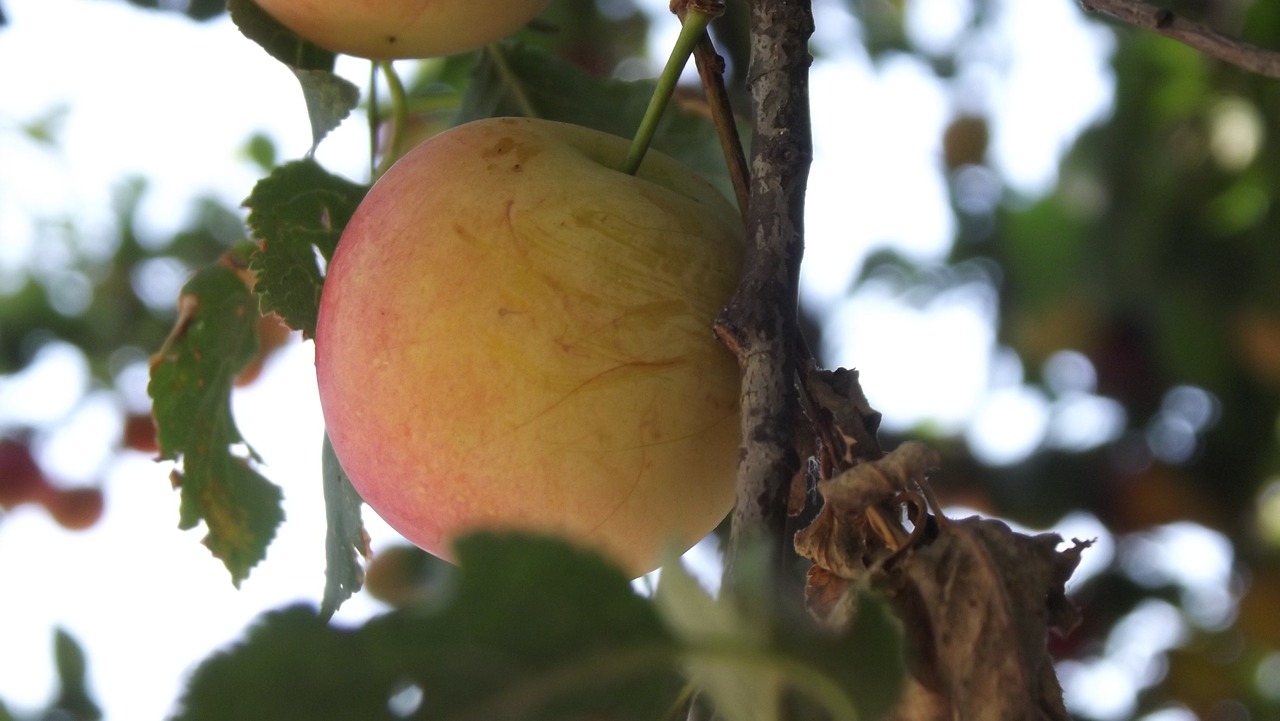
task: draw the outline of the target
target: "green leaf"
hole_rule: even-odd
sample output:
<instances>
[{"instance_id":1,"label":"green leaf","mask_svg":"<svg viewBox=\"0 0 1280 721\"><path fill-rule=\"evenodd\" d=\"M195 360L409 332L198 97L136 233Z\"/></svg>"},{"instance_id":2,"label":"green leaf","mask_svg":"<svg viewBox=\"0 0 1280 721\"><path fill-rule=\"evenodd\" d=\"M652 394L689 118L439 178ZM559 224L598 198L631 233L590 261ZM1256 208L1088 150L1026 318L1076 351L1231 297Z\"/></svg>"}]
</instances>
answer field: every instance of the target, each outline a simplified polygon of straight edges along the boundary
<instances>
[{"instance_id":1,"label":"green leaf","mask_svg":"<svg viewBox=\"0 0 1280 721\"><path fill-rule=\"evenodd\" d=\"M289 67L299 80L307 107L313 135L312 153L326 135L346 118L359 101L359 90L355 85L334 73L336 54L312 43L277 21L252 0L230 0L228 6L233 21L245 36L259 44L273 57Z\"/></svg>"},{"instance_id":2,"label":"green leaf","mask_svg":"<svg viewBox=\"0 0 1280 721\"><path fill-rule=\"evenodd\" d=\"M724 593L714 601L677 562L665 565L655 601L667 624L684 644L689 676L715 704L717 715L729 721L774 721L782 708L797 704L813 712L793 715L797 718L880 719L898 699L905 672L899 626L879 598L867 592L857 596L858 616L850 629L841 633L820 629L808 614L789 615L772 612L766 617L755 617L764 604L744 602L744 597L760 595L769 579L753 571L765 568L766 556L762 555L756 569L746 568L747 575L757 577L756 588L744 588L741 577L734 595Z\"/></svg>"},{"instance_id":3,"label":"green leaf","mask_svg":"<svg viewBox=\"0 0 1280 721\"><path fill-rule=\"evenodd\" d=\"M327 71L319 70L307 70L294 68L294 73L300 83L306 103L313 137L311 151L312 153L327 134L339 125L359 103L360 95L359 88L346 79Z\"/></svg>"},{"instance_id":4,"label":"green leaf","mask_svg":"<svg viewBox=\"0 0 1280 721\"><path fill-rule=\"evenodd\" d=\"M655 600L665 622L687 644L697 647L738 648L754 654L767 653L769 642L767 625L749 622L735 605L724 599L718 601L711 598L678 561L664 564ZM723 658L695 657L688 664L689 677L715 704L717 716L729 721L776 721L779 717L783 686L779 671L767 665L747 666L725 663Z\"/></svg>"},{"instance_id":5,"label":"green leaf","mask_svg":"<svg viewBox=\"0 0 1280 721\"><path fill-rule=\"evenodd\" d=\"M203 520L209 530L205 542L215 556L223 561L237 586L251 568L265 556L265 550L283 517L280 490L252 468L257 455L245 444L233 420L230 399L234 378L256 354L256 323L258 315L254 299L238 272L225 265L215 265L198 272L183 288L177 324L152 364L150 387L161 458L177 461L171 478L181 491L180 528L189 530Z\"/></svg>"},{"instance_id":6,"label":"green leaf","mask_svg":"<svg viewBox=\"0 0 1280 721\"><path fill-rule=\"evenodd\" d=\"M370 557L369 538L362 525L361 514L362 500L339 463L327 433L323 442L322 460L323 487L328 525L326 535L326 583L320 613L321 619L328 620L337 610L363 583L363 570L357 556Z\"/></svg>"},{"instance_id":7,"label":"green leaf","mask_svg":"<svg viewBox=\"0 0 1280 721\"><path fill-rule=\"evenodd\" d=\"M229 0L227 6L234 23L243 35L257 43L274 58L296 70L316 70L332 72L335 66L337 54L317 46L283 25L264 10L253 0Z\"/></svg>"},{"instance_id":8,"label":"green leaf","mask_svg":"<svg viewBox=\"0 0 1280 721\"><path fill-rule=\"evenodd\" d=\"M458 123L494 116L533 116L589 127L624 138L634 137L656 86L653 81L630 82L593 76L554 54L512 41L505 41L487 49L478 63L459 110ZM714 125L705 117L674 106L668 107L650 146L676 158L695 170L729 197L733 197L733 190Z\"/></svg>"},{"instance_id":9,"label":"green leaf","mask_svg":"<svg viewBox=\"0 0 1280 721\"><path fill-rule=\"evenodd\" d=\"M323 281L317 251L327 263L331 257L343 229L369 188L329 173L310 158L282 165L257 184L244 204L251 209L247 220L260 246L249 267L256 273L255 290L261 297L260 309L263 313L277 312L291 328L302 330L306 337L313 337Z\"/></svg>"},{"instance_id":10,"label":"green leaf","mask_svg":"<svg viewBox=\"0 0 1280 721\"><path fill-rule=\"evenodd\" d=\"M459 541L456 550L460 564L451 595L440 605L412 606L374 619L353 632L329 627L310 609L294 608L264 616L244 642L205 661L193 675L175 718L179 721L310 719L517 719L533 721L570 718L659 719L674 697L679 681L672 672L679 653L647 599L635 595L626 576L599 557L551 539L513 534L473 536Z\"/></svg>"},{"instance_id":11,"label":"green leaf","mask_svg":"<svg viewBox=\"0 0 1280 721\"><path fill-rule=\"evenodd\" d=\"M806 615L796 620L775 635L775 641L780 652L804 665L822 669L857 707L859 719L882 719L898 700L905 681L904 647L902 626L881 596L875 592L855 587L848 592L855 596L856 617L850 628L838 633L822 629Z\"/></svg>"},{"instance_id":12,"label":"green leaf","mask_svg":"<svg viewBox=\"0 0 1280 721\"><path fill-rule=\"evenodd\" d=\"M53 707L60 713L56 717L74 721L98 721L102 716L102 711L89 694L86 682L87 663L83 650L77 641L68 633L59 627L55 632L54 655L59 677L59 691Z\"/></svg>"},{"instance_id":13,"label":"green leaf","mask_svg":"<svg viewBox=\"0 0 1280 721\"><path fill-rule=\"evenodd\" d=\"M259 721L286 719L365 719L369 721L394 718L386 707L392 685L391 669L381 665L355 632L331 628L309 608L297 606L263 615L249 631L245 640L235 647L207 659L196 670L174 716L175 721L221 721L228 719Z\"/></svg>"}]
</instances>

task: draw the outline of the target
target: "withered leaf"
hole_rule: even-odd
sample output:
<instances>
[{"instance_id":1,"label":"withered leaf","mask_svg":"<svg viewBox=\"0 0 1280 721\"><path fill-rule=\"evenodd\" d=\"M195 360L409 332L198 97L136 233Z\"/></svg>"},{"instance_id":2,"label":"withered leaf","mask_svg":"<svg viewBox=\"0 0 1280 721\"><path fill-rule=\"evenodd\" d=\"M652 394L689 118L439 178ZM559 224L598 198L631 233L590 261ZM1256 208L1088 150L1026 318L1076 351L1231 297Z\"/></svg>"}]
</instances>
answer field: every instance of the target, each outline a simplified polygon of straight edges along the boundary
<instances>
[{"instance_id":1,"label":"withered leaf","mask_svg":"<svg viewBox=\"0 0 1280 721\"><path fill-rule=\"evenodd\" d=\"M883 580L905 623L919 638L916 677L950 702L952 717L975 721L1068 720L1060 690L1046 646L1046 631L1051 625L1074 622L1074 612L1062 589L1087 542L1076 541L1075 549L1060 554L1056 549L1063 539L1055 534L1027 535L1016 533L1001 521L974 517L943 523L938 536L905 556Z\"/></svg>"},{"instance_id":2,"label":"withered leaf","mask_svg":"<svg viewBox=\"0 0 1280 721\"><path fill-rule=\"evenodd\" d=\"M818 488L824 500L824 506L812 523L797 534L794 541L796 552L839 578L855 580L864 576L869 563L864 530L860 525L863 513L869 507L891 499L899 493L922 482L927 472L939 464L938 454L921 442L905 442L877 461L859 463L830 479L819 482Z\"/></svg>"}]
</instances>

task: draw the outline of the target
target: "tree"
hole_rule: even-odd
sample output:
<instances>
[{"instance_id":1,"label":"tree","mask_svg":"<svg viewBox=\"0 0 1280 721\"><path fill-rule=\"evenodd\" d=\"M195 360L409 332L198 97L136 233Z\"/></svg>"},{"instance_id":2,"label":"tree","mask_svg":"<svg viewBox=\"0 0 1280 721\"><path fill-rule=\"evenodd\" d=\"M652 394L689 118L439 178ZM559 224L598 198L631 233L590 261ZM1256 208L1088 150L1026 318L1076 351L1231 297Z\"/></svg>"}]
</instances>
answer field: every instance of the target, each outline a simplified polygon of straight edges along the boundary
<instances>
[{"instance_id":1,"label":"tree","mask_svg":"<svg viewBox=\"0 0 1280 721\"><path fill-rule=\"evenodd\" d=\"M1273 714L1280 700L1274 615L1276 526L1277 321L1275 223L1275 83L1230 63L1265 71L1280 36L1280 15L1263 4L1244 10L1098 1L1085 4L1195 46L1116 24L1114 112L1074 144L1050 193L1025 199L1000 184L986 147L1000 120L981 108L958 114L941 139L957 232L949 260L928 267L886 252L867 260L861 282L927 300L968 282L982 285L999 298L998 339L1026 368L1025 385L1045 398L1059 431L1017 462L989 464L959 435L925 427L883 429L853 370L827 370L823 340L839 330L796 307L808 158L808 2L730 3L698 51L706 93L686 90L658 127L653 144L699 169L747 209L748 261L740 291L715 326L743 373L743 446L736 511L720 533L728 550L724 594L712 601L676 566L666 570L653 598L635 595L624 574L594 556L545 538L478 534L459 547L459 570L405 548L368 559L357 500L331 455L322 478L329 506L328 581L319 610L297 606L268 614L240 641L201 665L175 712L178 718L373 717L666 718L714 711L727 718L877 718L893 709L934 717L1064 718L1055 664L1073 713L1086 718L1134 717L1179 703L1204 718ZM312 323L326 259L367 186L332 174L310 157L278 163L268 143L252 143L265 175L248 196L248 217L208 204L193 227L159 249L139 243L128 222L142 189L121 197L121 241L94 273L94 302L76 314L58 309L36 273L2 299L5 372L26 367L41 337L74 342L107 385L111 353L125 345L153 349L154 442L140 413L128 418L132 446L157 442L182 496L181 525L207 529L206 544L238 584L263 556L279 523L279 493L234 425L230 395L282 341L276 317L304 333ZM652 83L609 79L622 60L639 52L647 21L640 14L564 0L515 37L480 52L416 65L405 86L389 64L375 69L363 91L333 73L335 57L281 28L249 2L229 3L238 27L297 73L306 97L315 146L362 101L369 111L372 173L397 154L397 138L481 117L536 114L632 136L653 91ZM1002 9L980 2L944 52L914 43L900 10L855 3L865 51L877 62L916 57L958 92ZM1091 543L1013 530L999 521L956 517L957 504L1033 527L1051 527L1070 511L1092 513L1112 558L1072 590L1079 617L1062 586ZM1206 588L1166 556L1177 534L1190 528L1227 537L1236 559L1229 583ZM196 269L175 318L142 300L127 281L141 263L175 257ZM1149 665L1129 706L1092 706L1076 692L1090 672L1126 655ZM28 450L35 428L6 428L4 488L44 488ZM353 630L325 622L360 587L366 570L369 587L397 607ZM1180 639L1136 653L1122 644L1153 608L1171 611ZM68 637L58 637L64 675L79 717L92 717ZM1088 400L1121 409L1111 427L1091 433L1069 414ZM749 151L749 179L732 159L739 126ZM218 14L222 5L192 3L184 10L195 20ZM56 514L58 493L32 491L16 500L41 500ZM709 119L726 106L736 115L718 124ZM726 58L721 78L708 46Z\"/></svg>"}]
</instances>

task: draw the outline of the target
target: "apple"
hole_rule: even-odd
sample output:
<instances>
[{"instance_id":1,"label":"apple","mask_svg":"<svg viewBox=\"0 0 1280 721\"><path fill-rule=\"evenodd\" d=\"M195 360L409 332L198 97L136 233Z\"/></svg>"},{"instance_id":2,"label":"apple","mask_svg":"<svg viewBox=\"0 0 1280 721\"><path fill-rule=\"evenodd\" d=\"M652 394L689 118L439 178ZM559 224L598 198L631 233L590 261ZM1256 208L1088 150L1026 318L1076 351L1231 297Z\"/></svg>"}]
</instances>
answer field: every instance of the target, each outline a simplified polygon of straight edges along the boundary
<instances>
[{"instance_id":1,"label":"apple","mask_svg":"<svg viewBox=\"0 0 1280 721\"><path fill-rule=\"evenodd\" d=\"M26 442L0 437L0 509L11 509L23 503L39 501L52 489Z\"/></svg>"},{"instance_id":2,"label":"apple","mask_svg":"<svg viewBox=\"0 0 1280 721\"><path fill-rule=\"evenodd\" d=\"M555 533L598 549L638 576L657 566L667 549L686 549L714 528L731 507L738 448L738 370L732 354L713 337L712 322L734 291L741 272L745 235L738 211L714 188L672 158L651 151L635 177L620 171L629 142L585 128L542 120L504 118L477 121L437 134L409 152L375 184L345 229L327 272L315 337L317 377L323 414L338 459L365 501L408 540L447 560L452 537L473 530L523 530Z\"/></svg>"},{"instance_id":3,"label":"apple","mask_svg":"<svg viewBox=\"0 0 1280 721\"><path fill-rule=\"evenodd\" d=\"M256 0L259 6L279 22L310 41L330 51L378 60L445 56L479 48L515 32L545 7L549 0Z\"/></svg>"},{"instance_id":4,"label":"apple","mask_svg":"<svg viewBox=\"0 0 1280 721\"><path fill-rule=\"evenodd\" d=\"M67 530L81 531L90 528L100 520L104 511L105 501L103 491L98 488L88 487L84 488L58 489L44 497L44 505L54 520Z\"/></svg>"}]
</instances>

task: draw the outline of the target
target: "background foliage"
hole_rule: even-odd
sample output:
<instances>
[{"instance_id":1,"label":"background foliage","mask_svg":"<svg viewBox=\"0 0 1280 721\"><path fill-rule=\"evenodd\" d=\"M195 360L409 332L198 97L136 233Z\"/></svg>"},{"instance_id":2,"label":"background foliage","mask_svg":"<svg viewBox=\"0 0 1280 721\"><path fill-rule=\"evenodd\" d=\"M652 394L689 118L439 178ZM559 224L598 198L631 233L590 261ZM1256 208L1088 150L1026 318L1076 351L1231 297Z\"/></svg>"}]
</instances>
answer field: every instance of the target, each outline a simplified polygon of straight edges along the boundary
<instances>
[{"instance_id":1,"label":"background foliage","mask_svg":"<svg viewBox=\"0 0 1280 721\"><path fill-rule=\"evenodd\" d=\"M1024 198L1003 186L987 156L988 138L1000 121L980 109L959 114L943 138L939 170L949 186L958 230L948 263L924 268L891 254L876 255L862 268L861 283L889 283L906 302L923 302L976 277L999 297L998 342L1021 361L1025 383L1064 413L1075 395L1101 396L1121 411L1114 428L1076 428L1088 443L1047 439L1014 464L986 465L962 437L923 427L899 435L925 438L944 452L943 472L934 484L944 500L1036 527L1048 527L1071 512L1096 516L1113 551L1104 567L1074 588L1085 623L1054 646L1070 702L1073 680L1130 663L1138 692L1131 707L1105 712L1079 702L1072 710L1082 718L1133 718L1174 705L1207 719L1270 718L1280 714L1280 350L1280 84L1210 61L1174 42L1116 27L1115 98L1110 116L1084 134L1064 158L1056 187L1044 197ZM72 225L51 219L41 238L42 252L63 262L35 265L0 294L0 375L19 374L55 339L80 348L99 388L114 388L123 358L141 359L175 344L176 299L155 299L137 279L159 264L199 273L191 283L244 294L246 219L242 210L195 198L191 225L163 243L141 242L133 218L150 180L123 180L117 190L117 237L107 256L84 253ZM643 51L649 20L623 3L556 0L536 25L500 49L417 66L407 78L419 138L464 118L529 111L628 133L647 94L612 77ZM148 410L123 404L120 446L182 459L183 524L194 526L204 517L211 545L239 580L266 551L275 522L270 481L254 479L253 455L230 423L201 437L220 451L152 434ZM848 37L881 64L905 55L922 58L939 79L963 95L965 70L992 29L988 0L975 0L969 25L952 50L941 54L912 46L900 5L850 1L861 34ZM39 502L70 529L93 523L96 489L65 489L45 479L30 450L50 428L0 427L0 508ZM235 465L263 518L223 534L212 507L187 498L212 451L220 463ZM442 584L438 567L408 550L384 555L368 569L371 589L398 607L424 603ZM249 635L250 648L270 648L274 634L290 628L307 644L360 644L402 623L444 628L403 611L351 634L327 629L306 609L276 613ZM1272 3L1179 3L1174 8L1264 47L1280 48L1280 10ZM245 361L210 371L225 388L252 381L255 368L287 339L279 323L270 318L214 335ZM726 185L710 131L693 96L666 123L660 144ZM1217 587L1206 588L1175 554L1174 538L1210 530L1229 541L1234 565ZM49 708L76 718L96 718L99 712L83 687L83 661L73 640L61 633L56 641L65 692ZM730 13L715 26L738 108L743 108L747 45L741 3L730 3ZM1176 620L1166 644L1136 655L1125 639L1157 610ZM264 138L251 138L245 148L274 180L296 170ZM131 2L203 21L224 12L223 2ZM405 668L431 660L385 658L369 667L380 691ZM51 116L16 129L35 143L57 145L57 122ZM235 675L234 649L198 674L192 698L222 673ZM811 346L841 332L828 318L809 318ZM628 623L662 636L649 608L629 608ZM332 242L304 236L292 256L314 263L310 247ZM306 298L298 306L275 308L305 328ZM93 302L77 306L67 288L81 288ZM339 186L334 195L358 193L357 186ZM348 683L346 669L325 670ZM1096 415L1076 423L1104 425Z\"/></svg>"}]
</instances>

